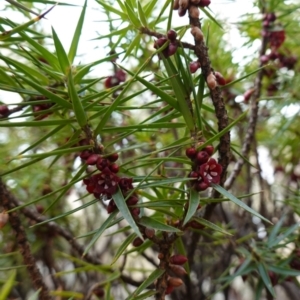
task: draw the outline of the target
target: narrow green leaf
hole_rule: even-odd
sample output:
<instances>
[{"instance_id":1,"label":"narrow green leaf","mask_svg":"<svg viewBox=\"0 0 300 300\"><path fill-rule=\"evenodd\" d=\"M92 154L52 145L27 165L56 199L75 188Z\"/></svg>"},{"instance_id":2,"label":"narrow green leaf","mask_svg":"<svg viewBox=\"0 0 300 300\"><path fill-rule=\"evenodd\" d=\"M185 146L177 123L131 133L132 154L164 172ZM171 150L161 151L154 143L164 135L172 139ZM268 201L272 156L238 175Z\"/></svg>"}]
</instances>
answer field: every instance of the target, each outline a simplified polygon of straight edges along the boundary
<instances>
[{"instance_id":1,"label":"narrow green leaf","mask_svg":"<svg viewBox=\"0 0 300 300\"><path fill-rule=\"evenodd\" d=\"M169 105L177 110L179 110L179 107L177 101L171 96L165 92L160 88L141 77L124 68L130 75L135 76L136 80L143 84L144 85L150 90L158 96L161 97L162 100L167 102Z\"/></svg>"},{"instance_id":2,"label":"narrow green leaf","mask_svg":"<svg viewBox=\"0 0 300 300\"><path fill-rule=\"evenodd\" d=\"M71 45L69 51L68 56L69 60L71 63L72 64L76 55L80 37L84 21L87 3L87 0L85 0L85 2L79 19L77 25L76 29L74 33Z\"/></svg>"},{"instance_id":3,"label":"narrow green leaf","mask_svg":"<svg viewBox=\"0 0 300 300\"><path fill-rule=\"evenodd\" d=\"M7 300L9 295L13 288L16 275L16 271L14 269L10 274L6 280L5 284L3 285L1 290L0 293L0 300Z\"/></svg>"},{"instance_id":4,"label":"narrow green leaf","mask_svg":"<svg viewBox=\"0 0 300 300\"><path fill-rule=\"evenodd\" d=\"M238 199L237 198L222 187L219 185L212 183L211 182L211 186L221 194L227 198L234 203L250 213L263 220L271 224L273 224L272 223L254 210Z\"/></svg>"},{"instance_id":5,"label":"narrow green leaf","mask_svg":"<svg viewBox=\"0 0 300 300\"><path fill-rule=\"evenodd\" d=\"M37 51L38 51L41 56L41 58L45 59L50 65L51 67L57 71L61 70L60 69L57 57L53 54L47 49L33 39L31 38L23 32L18 33L32 46L32 50Z\"/></svg>"},{"instance_id":6,"label":"narrow green leaf","mask_svg":"<svg viewBox=\"0 0 300 300\"><path fill-rule=\"evenodd\" d=\"M186 182L191 180L191 178L171 178L163 180L160 178L159 177L159 182L155 181L154 182L146 183L142 185L139 186L139 189L145 189L151 187L162 186L172 184L178 182ZM169 188L168 186L167 188Z\"/></svg>"},{"instance_id":7,"label":"narrow green leaf","mask_svg":"<svg viewBox=\"0 0 300 300\"><path fill-rule=\"evenodd\" d=\"M49 157L55 155L62 155L66 154L73 153L73 152L78 153L86 149L90 148L90 146L81 146L77 147L73 147L60 149L53 150L49 152L39 153L35 154L23 155L19 155L11 159L14 160L25 158L44 158Z\"/></svg>"},{"instance_id":8,"label":"narrow green leaf","mask_svg":"<svg viewBox=\"0 0 300 300\"><path fill-rule=\"evenodd\" d=\"M290 226L289 229L284 232L284 234L279 235L276 239L269 242L268 245L269 247L273 247L277 245L283 240L285 239L297 229L300 227L300 223L296 223L298 224L294 224L291 228Z\"/></svg>"},{"instance_id":9,"label":"narrow green leaf","mask_svg":"<svg viewBox=\"0 0 300 300\"><path fill-rule=\"evenodd\" d=\"M39 14L23 5L13 0L5 0L14 6L20 8L20 9L31 13L37 16L39 16Z\"/></svg>"},{"instance_id":10,"label":"narrow green leaf","mask_svg":"<svg viewBox=\"0 0 300 300\"><path fill-rule=\"evenodd\" d=\"M273 243L274 245L274 242L279 231L282 226L284 221L285 221L286 217L286 215L283 215L280 219L275 225L271 231L269 235L267 243L270 248Z\"/></svg>"},{"instance_id":11,"label":"narrow green leaf","mask_svg":"<svg viewBox=\"0 0 300 300\"><path fill-rule=\"evenodd\" d=\"M262 293L264 288L264 284L262 279L260 279L257 284L256 286L255 293L255 300L261 300L262 298Z\"/></svg>"},{"instance_id":12,"label":"narrow green leaf","mask_svg":"<svg viewBox=\"0 0 300 300\"><path fill-rule=\"evenodd\" d=\"M28 299L29 300L38 300L39 298L39 296L41 289L38 290L31 295Z\"/></svg>"},{"instance_id":13,"label":"narrow green leaf","mask_svg":"<svg viewBox=\"0 0 300 300\"><path fill-rule=\"evenodd\" d=\"M37 96L41 94L35 91L31 90L30 90L19 88L14 86L15 82L14 83L10 85L0 84L0 89L3 90L12 92L22 94L28 95L32 95ZM27 104L29 104L25 102L20 103L25 105ZM0 71L0 76L1 78L2 74ZM3 77L0 79L3 79L4 75ZM3 74L5 74L4 72Z\"/></svg>"},{"instance_id":14,"label":"narrow green leaf","mask_svg":"<svg viewBox=\"0 0 300 300\"><path fill-rule=\"evenodd\" d=\"M81 128L85 127L87 124L87 118L86 113L82 105L81 100L78 95L75 87L72 75L72 71L71 69L68 75L68 90L70 97L72 101L74 112L79 125L80 125Z\"/></svg>"},{"instance_id":15,"label":"narrow green leaf","mask_svg":"<svg viewBox=\"0 0 300 300\"><path fill-rule=\"evenodd\" d=\"M168 5L173 1L169 0L165 0L167 1L164 1L164 4L154 23L154 25L156 25L161 22L163 18L160 17L165 13L165 10L166 12Z\"/></svg>"},{"instance_id":16,"label":"narrow green leaf","mask_svg":"<svg viewBox=\"0 0 300 300\"><path fill-rule=\"evenodd\" d=\"M45 12L39 16L27 22L12 29L13 30L6 31L1 34L0 35L0 40L4 40L8 38L13 35L13 34L18 33L22 31L38 21L42 18L55 7L55 5L53 6Z\"/></svg>"},{"instance_id":17,"label":"narrow green leaf","mask_svg":"<svg viewBox=\"0 0 300 300\"><path fill-rule=\"evenodd\" d=\"M36 127L51 126L67 124L74 122L74 120L65 120L61 119L63 120L49 120L41 121L15 122L0 122L0 127Z\"/></svg>"},{"instance_id":18,"label":"narrow green leaf","mask_svg":"<svg viewBox=\"0 0 300 300\"><path fill-rule=\"evenodd\" d=\"M71 103L67 101L63 98L53 93L47 89L33 81L32 81L25 76L21 78L23 79L22 80L35 89L43 95L50 99L52 101L56 103L64 108L68 108L68 109L72 108L72 107Z\"/></svg>"},{"instance_id":19,"label":"narrow green leaf","mask_svg":"<svg viewBox=\"0 0 300 300\"><path fill-rule=\"evenodd\" d=\"M183 224L184 225L190 220L197 210L200 201L200 197L199 194L195 189L191 188L190 189L190 197L188 205L188 210L185 217Z\"/></svg>"},{"instance_id":20,"label":"narrow green leaf","mask_svg":"<svg viewBox=\"0 0 300 300\"><path fill-rule=\"evenodd\" d=\"M189 102L190 100L189 95L188 95L184 85L180 78L179 77L179 72L175 67L170 59L163 58L163 61L166 69L169 76L172 87L177 99L179 105L180 111L186 123L186 124L190 131L192 131L195 129L195 125L193 119L193 117L190 110L191 102L189 106L188 100Z\"/></svg>"},{"instance_id":21,"label":"narrow green leaf","mask_svg":"<svg viewBox=\"0 0 300 300\"><path fill-rule=\"evenodd\" d=\"M290 269L282 267L269 265L267 269L277 274L280 274L286 276L300 276L300 270Z\"/></svg>"},{"instance_id":22,"label":"narrow green leaf","mask_svg":"<svg viewBox=\"0 0 300 300\"><path fill-rule=\"evenodd\" d=\"M147 299L152 296L154 296L157 292L154 290L150 290L144 293L134 297L134 300L140 300ZM153 297L152 299L154 299Z\"/></svg>"},{"instance_id":23,"label":"narrow green leaf","mask_svg":"<svg viewBox=\"0 0 300 300\"><path fill-rule=\"evenodd\" d=\"M128 246L130 244L131 244L136 237L136 235L137 234L133 233L129 235L121 245L118 249L116 254L111 264L112 266L124 252Z\"/></svg>"},{"instance_id":24,"label":"narrow green leaf","mask_svg":"<svg viewBox=\"0 0 300 300\"><path fill-rule=\"evenodd\" d=\"M149 17L153 11L154 8L157 2L157 0L152 0L145 5L145 10L144 8L146 18L150 18Z\"/></svg>"},{"instance_id":25,"label":"narrow green leaf","mask_svg":"<svg viewBox=\"0 0 300 300\"><path fill-rule=\"evenodd\" d=\"M61 125L60 125L55 128L48 133L44 135L35 142L33 143L18 154L19 155L21 155L34 148L50 137L54 136L56 133L63 129L66 125L67 124L63 124Z\"/></svg>"},{"instance_id":26,"label":"narrow green leaf","mask_svg":"<svg viewBox=\"0 0 300 300\"><path fill-rule=\"evenodd\" d=\"M205 219L198 217L199 218L194 218L194 220L203 225L206 227L207 227L215 231L217 231L223 234L228 235L232 235L232 234L226 231L222 228L211 222Z\"/></svg>"},{"instance_id":27,"label":"narrow green leaf","mask_svg":"<svg viewBox=\"0 0 300 300\"><path fill-rule=\"evenodd\" d=\"M119 278L120 278L121 274L120 271L116 271L114 272L108 276L107 277L105 280L99 282L99 286L101 286L102 284L102 286Z\"/></svg>"},{"instance_id":28,"label":"narrow green leaf","mask_svg":"<svg viewBox=\"0 0 300 300\"><path fill-rule=\"evenodd\" d=\"M16 60L10 58L6 56L0 55L0 59L1 59L10 65L14 66L18 72L22 72L25 75L36 81L37 80L45 85L48 85L49 83L49 79L39 71L36 70L31 67Z\"/></svg>"},{"instance_id":29,"label":"narrow green leaf","mask_svg":"<svg viewBox=\"0 0 300 300\"><path fill-rule=\"evenodd\" d=\"M201 148L203 148L207 146L207 145L211 145L213 142L217 141L221 137L227 132L236 124L246 116L248 112L248 110L247 110L239 116L236 120L231 123L225 128L219 132L213 135L213 137L209 139L203 144L202 143Z\"/></svg>"},{"instance_id":30,"label":"narrow green leaf","mask_svg":"<svg viewBox=\"0 0 300 300\"><path fill-rule=\"evenodd\" d=\"M148 27L147 19L145 15L145 13L141 4L140 1L137 1L137 5L139 16L141 22L144 27Z\"/></svg>"},{"instance_id":31,"label":"narrow green leaf","mask_svg":"<svg viewBox=\"0 0 300 300\"><path fill-rule=\"evenodd\" d=\"M202 7L201 6L201 10L206 14L208 18L212 20L215 24L223 30L224 30L220 23L208 12L208 10Z\"/></svg>"},{"instance_id":32,"label":"narrow green leaf","mask_svg":"<svg viewBox=\"0 0 300 300\"><path fill-rule=\"evenodd\" d=\"M122 61L126 59L129 55L133 55L132 54L133 49L137 49L137 47L140 47L140 43L142 36L139 34L138 33L128 47L125 54L123 59Z\"/></svg>"},{"instance_id":33,"label":"narrow green leaf","mask_svg":"<svg viewBox=\"0 0 300 300\"><path fill-rule=\"evenodd\" d=\"M10 76L1 68L0 69L0 78L1 82L3 82L8 84L10 85L6 85L2 84L1 83L0 88L3 89L2 86L9 88L7 89L12 89L17 88L15 80ZM24 91L26 91L25 89Z\"/></svg>"},{"instance_id":34,"label":"narrow green leaf","mask_svg":"<svg viewBox=\"0 0 300 300\"><path fill-rule=\"evenodd\" d=\"M237 277L240 276L242 276L250 273L257 269L255 265L252 260L252 256L248 256L244 261L240 267L239 265L238 271L233 274L229 276L222 276L216 280L219 282L227 282L228 284Z\"/></svg>"},{"instance_id":35,"label":"narrow green leaf","mask_svg":"<svg viewBox=\"0 0 300 300\"><path fill-rule=\"evenodd\" d=\"M203 74L200 74L199 78L199 82L197 95L195 99L195 103L197 118L199 120L200 124L200 128L204 127L202 125L202 123L201 110L203 106L204 93L205 85L205 80Z\"/></svg>"},{"instance_id":36,"label":"narrow green leaf","mask_svg":"<svg viewBox=\"0 0 300 300\"><path fill-rule=\"evenodd\" d=\"M41 225L47 223L57 220L61 218L63 218L76 212L81 210L98 202L99 200L97 199L95 199L91 201L76 208L72 210L70 210L64 213L54 217L38 223L31 226L30 228L36 227Z\"/></svg>"},{"instance_id":37,"label":"narrow green leaf","mask_svg":"<svg viewBox=\"0 0 300 300\"><path fill-rule=\"evenodd\" d=\"M142 239L143 239L142 235L133 218L126 203L122 193L119 187L116 193L112 195L112 197L114 201L120 212L124 218L128 223L137 235Z\"/></svg>"},{"instance_id":38,"label":"narrow green leaf","mask_svg":"<svg viewBox=\"0 0 300 300\"><path fill-rule=\"evenodd\" d=\"M30 162L23 163L19 166L7 171L0 174L2 176L4 176L15 172L16 171L20 170L37 162L43 159L44 158L37 158L39 159L35 159L28 161Z\"/></svg>"},{"instance_id":39,"label":"narrow green leaf","mask_svg":"<svg viewBox=\"0 0 300 300\"><path fill-rule=\"evenodd\" d=\"M141 26L141 23L139 19L138 20L137 15L132 9L128 3L128 1L125 1L124 4L126 8L127 12L127 17L130 21L132 25L134 25L138 30Z\"/></svg>"},{"instance_id":40,"label":"narrow green leaf","mask_svg":"<svg viewBox=\"0 0 300 300\"><path fill-rule=\"evenodd\" d=\"M127 131L136 130L147 131L147 129L153 129L172 128L183 128L187 125L184 123L173 123L167 122L169 123L164 123L156 122L158 123L145 124L141 124L126 126L122 127L122 131L124 132ZM104 127L102 130L102 132L119 132L120 130L120 128L116 127Z\"/></svg>"},{"instance_id":41,"label":"narrow green leaf","mask_svg":"<svg viewBox=\"0 0 300 300\"><path fill-rule=\"evenodd\" d=\"M266 287L274 298L276 298L275 290L274 289L271 282L270 278L266 269L263 263L259 263L261 264L258 264L258 271Z\"/></svg>"},{"instance_id":42,"label":"narrow green leaf","mask_svg":"<svg viewBox=\"0 0 300 300\"><path fill-rule=\"evenodd\" d=\"M181 232L179 229L165 224L161 222L149 217L144 216L140 218L139 223L140 224L147 227L162 231L169 232ZM171 206L171 203L170 204Z\"/></svg>"},{"instance_id":43,"label":"narrow green leaf","mask_svg":"<svg viewBox=\"0 0 300 300\"><path fill-rule=\"evenodd\" d=\"M155 269L141 285L128 297L127 296L126 300L132 300L136 299L137 296L146 288L151 284L165 273L165 270L161 269L157 268L159 269Z\"/></svg>"},{"instance_id":44,"label":"narrow green leaf","mask_svg":"<svg viewBox=\"0 0 300 300\"><path fill-rule=\"evenodd\" d=\"M104 7L105 11L111 12L115 14L116 14L122 18L122 20L126 20L128 19L127 14L117 9L112 5L110 4L106 4L106 2L101 0L97 0L98 3Z\"/></svg>"},{"instance_id":45,"label":"narrow green leaf","mask_svg":"<svg viewBox=\"0 0 300 300\"><path fill-rule=\"evenodd\" d=\"M111 222L116 215L117 215L118 211L113 211L115 212L111 213L104 223L103 223L94 235L92 239L88 245L86 247L82 256L85 256L88 252L90 249L96 242L100 237L105 230L109 227Z\"/></svg>"},{"instance_id":46,"label":"narrow green leaf","mask_svg":"<svg viewBox=\"0 0 300 300\"><path fill-rule=\"evenodd\" d=\"M67 75L67 74L72 72L71 69L69 60L67 55L60 40L59 39L53 27L52 28L52 34L56 51L57 56L61 67L61 72L62 70L63 74Z\"/></svg>"},{"instance_id":47,"label":"narrow green leaf","mask_svg":"<svg viewBox=\"0 0 300 300\"><path fill-rule=\"evenodd\" d=\"M80 68L78 68L76 73L73 75L73 79L75 84L78 84L83 77L88 74L90 69L93 67L106 61L110 61L115 58L124 53L125 51L122 52L114 54L101 59L93 62L89 64L85 65Z\"/></svg>"}]
</instances>

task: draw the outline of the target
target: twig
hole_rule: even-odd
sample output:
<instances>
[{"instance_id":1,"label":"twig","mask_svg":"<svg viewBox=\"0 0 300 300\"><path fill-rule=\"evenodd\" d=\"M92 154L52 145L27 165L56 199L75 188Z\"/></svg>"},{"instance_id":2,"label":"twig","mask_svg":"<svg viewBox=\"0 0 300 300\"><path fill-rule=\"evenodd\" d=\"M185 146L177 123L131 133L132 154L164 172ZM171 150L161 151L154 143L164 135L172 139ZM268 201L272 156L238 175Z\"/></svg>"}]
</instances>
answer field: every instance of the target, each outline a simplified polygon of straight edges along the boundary
<instances>
[{"instance_id":1,"label":"twig","mask_svg":"<svg viewBox=\"0 0 300 300\"><path fill-rule=\"evenodd\" d=\"M11 226L15 231L17 243L19 247L21 255L22 255L24 263L26 266L33 285L36 290L40 290L39 299L42 300L50 300L52 299L49 294L49 291L43 280L42 276L37 267L35 259L32 254L30 248L26 235L25 231L22 225L19 217L17 212L10 212L9 215L9 221ZM14 206L12 203L12 198L5 185L0 178L0 203L4 208L6 210L11 210Z\"/></svg>"},{"instance_id":2,"label":"twig","mask_svg":"<svg viewBox=\"0 0 300 300\"><path fill-rule=\"evenodd\" d=\"M251 145L255 136L256 125L257 121L259 105L259 101L258 100L261 94L262 84L262 79L264 74L264 70L262 68L257 74L254 85L254 92L250 100L250 115L248 123L248 128L245 137L241 152L243 157L247 157L249 153ZM225 183L225 188L230 189L240 172L244 163L244 158L239 158L236 163L232 172L228 178ZM261 48L259 53L259 57L265 54L267 46L267 38L263 36ZM262 63L260 63L260 67L262 67Z\"/></svg>"}]
</instances>

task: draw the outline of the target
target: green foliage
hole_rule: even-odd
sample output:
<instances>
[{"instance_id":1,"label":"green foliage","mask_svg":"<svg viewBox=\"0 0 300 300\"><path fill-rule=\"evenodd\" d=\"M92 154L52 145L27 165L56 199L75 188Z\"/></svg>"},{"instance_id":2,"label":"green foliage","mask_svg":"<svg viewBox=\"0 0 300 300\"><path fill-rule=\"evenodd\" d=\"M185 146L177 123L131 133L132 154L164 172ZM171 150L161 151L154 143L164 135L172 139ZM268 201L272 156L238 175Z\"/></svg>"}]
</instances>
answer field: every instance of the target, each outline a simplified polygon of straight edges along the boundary
<instances>
[{"instance_id":1,"label":"green foliage","mask_svg":"<svg viewBox=\"0 0 300 300\"><path fill-rule=\"evenodd\" d=\"M233 25L215 14L213 8L200 8L201 28L209 50L205 62L223 75L225 82L214 89L207 87L207 64L193 74L188 66L204 53L195 50L186 15L183 26L178 23L177 12L172 9L175 1L80 1L74 4L34 1L7 1L1 6L8 12L17 12L22 18L0 18L0 144L0 175L17 201L8 211L0 202L2 214L13 212L20 217L34 257L51 275L51 296L75 299L96 299L96 285L105 295L105 299L165 299L160 293L170 282L169 276L181 278L190 290L175 289L176 299L192 298L197 288L190 274L198 275L199 299L206 299L221 291L235 290L233 281L242 276L257 299L276 296L276 286L290 279L297 288L300 264L299 219L299 113L299 66L300 48L298 4L293 1L252 1L255 9L240 18L236 25L244 43L235 49L229 38ZM20 290L26 299L39 299L41 290L31 294L32 284L24 267L11 227L4 224L1 233L0 278L2 286L0 299L6 299ZM200 191L195 187L205 179L189 175L191 171L208 174L195 159L187 158L186 149L192 147L199 152L212 145L215 149L213 155L223 167L221 182L210 181L208 189ZM56 8L82 5L76 28L66 28L72 38L68 51L62 37L51 27L51 33L41 26ZM260 58L256 47L262 40L263 12L277 14L276 25L284 27L286 38L282 46L274 50L267 41ZM97 57L79 54L79 49L86 41L83 35L91 5L98 10L99 18L93 41L100 42ZM184 266L188 276L182 276L170 270L169 258L178 253L188 256L188 261ZM162 47L153 48L154 40L164 37L170 28L176 28L177 41L167 40ZM240 159L245 165L229 189L224 179L232 177ZM244 93L255 87L258 99L248 101ZM262 55L278 55L266 64L259 63ZM173 56L166 54L172 42L178 48ZM93 163L87 163L92 154L102 156ZM210 279L208 291L202 290L203 282ZM227 144L223 141L229 131L232 139ZM118 153L117 167L110 157ZM106 166L99 167L100 161L112 160ZM220 107L227 109L228 117L220 112ZM226 154L231 157L227 171ZM249 139L249 132L256 130L254 137ZM265 152L268 162L260 161ZM268 180L264 174L265 169L272 178ZM40 217L35 219L27 210ZM256 102L260 107L255 114Z\"/></svg>"}]
</instances>

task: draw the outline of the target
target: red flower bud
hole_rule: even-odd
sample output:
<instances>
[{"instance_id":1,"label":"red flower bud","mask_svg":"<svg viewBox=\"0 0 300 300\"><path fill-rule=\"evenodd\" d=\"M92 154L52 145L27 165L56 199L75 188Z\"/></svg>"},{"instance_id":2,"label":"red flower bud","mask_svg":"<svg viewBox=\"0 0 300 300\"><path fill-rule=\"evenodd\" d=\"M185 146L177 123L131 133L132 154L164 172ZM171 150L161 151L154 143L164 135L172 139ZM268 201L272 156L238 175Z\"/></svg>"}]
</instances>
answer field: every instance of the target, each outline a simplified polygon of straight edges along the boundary
<instances>
[{"instance_id":1,"label":"red flower bud","mask_svg":"<svg viewBox=\"0 0 300 300\"><path fill-rule=\"evenodd\" d=\"M185 269L182 266L171 264L170 263L169 267L172 272L176 275L178 276L182 276L187 275L187 273Z\"/></svg>"},{"instance_id":2,"label":"red flower bud","mask_svg":"<svg viewBox=\"0 0 300 300\"><path fill-rule=\"evenodd\" d=\"M177 34L175 30L171 29L167 32L167 36L170 41L175 41L177 36Z\"/></svg>"},{"instance_id":3,"label":"red flower bud","mask_svg":"<svg viewBox=\"0 0 300 300\"><path fill-rule=\"evenodd\" d=\"M146 237L150 239L154 237L155 233L155 230L151 228L146 227L145 229L145 233Z\"/></svg>"},{"instance_id":4,"label":"red flower bud","mask_svg":"<svg viewBox=\"0 0 300 300\"><path fill-rule=\"evenodd\" d=\"M92 154L87 158L86 163L88 165L94 165L96 164L98 159L100 156L97 154Z\"/></svg>"},{"instance_id":5,"label":"red flower bud","mask_svg":"<svg viewBox=\"0 0 300 300\"><path fill-rule=\"evenodd\" d=\"M197 153L196 160L197 164L202 164L206 163L209 159L210 156L209 155L206 151L201 151Z\"/></svg>"},{"instance_id":6,"label":"red flower bud","mask_svg":"<svg viewBox=\"0 0 300 300\"><path fill-rule=\"evenodd\" d=\"M177 265L182 265L188 261L186 260L188 260L186 256L178 254L179 255L174 255L171 257L170 258L170 263Z\"/></svg>"},{"instance_id":7,"label":"red flower bud","mask_svg":"<svg viewBox=\"0 0 300 300\"><path fill-rule=\"evenodd\" d=\"M183 283L183 281L179 278L174 277L170 277L168 280L168 285L175 287L178 287L182 285Z\"/></svg>"},{"instance_id":8,"label":"red flower bud","mask_svg":"<svg viewBox=\"0 0 300 300\"><path fill-rule=\"evenodd\" d=\"M186 156L191 159L194 159L196 157L197 153L196 149L192 147L193 148L187 148L186 151Z\"/></svg>"},{"instance_id":9,"label":"red flower bud","mask_svg":"<svg viewBox=\"0 0 300 300\"><path fill-rule=\"evenodd\" d=\"M135 238L132 244L134 247L137 247L143 244L143 240L141 238L137 237L138 238Z\"/></svg>"}]
</instances>

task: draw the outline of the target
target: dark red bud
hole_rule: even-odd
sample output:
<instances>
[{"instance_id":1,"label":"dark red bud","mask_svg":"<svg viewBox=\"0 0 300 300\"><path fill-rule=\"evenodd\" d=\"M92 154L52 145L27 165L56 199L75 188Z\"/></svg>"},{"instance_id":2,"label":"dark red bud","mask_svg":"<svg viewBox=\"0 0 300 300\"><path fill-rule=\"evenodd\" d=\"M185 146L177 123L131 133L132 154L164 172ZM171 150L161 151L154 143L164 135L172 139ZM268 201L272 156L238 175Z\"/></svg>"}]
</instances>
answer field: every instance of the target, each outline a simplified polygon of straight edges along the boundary
<instances>
[{"instance_id":1,"label":"dark red bud","mask_svg":"<svg viewBox=\"0 0 300 300\"><path fill-rule=\"evenodd\" d=\"M111 88L118 85L120 82L120 81L117 77L113 76L108 76L110 77L107 77L104 83L105 88Z\"/></svg>"},{"instance_id":2,"label":"dark red bud","mask_svg":"<svg viewBox=\"0 0 300 300\"><path fill-rule=\"evenodd\" d=\"M194 61L190 63L189 66L190 71L192 74L196 72L201 66L199 61Z\"/></svg>"},{"instance_id":3,"label":"dark red bud","mask_svg":"<svg viewBox=\"0 0 300 300\"><path fill-rule=\"evenodd\" d=\"M211 3L211 1L209 0L200 0L199 4L198 5L198 6L203 7L209 6Z\"/></svg>"},{"instance_id":4,"label":"dark red bud","mask_svg":"<svg viewBox=\"0 0 300 300\"><path fill-rule=\"evenodd\" d=\"M8 115L10 111L9 110L7 106L8 105L0 105L0 113L3 117L4 116Z\"/></svg>"},{"instance_id":5,"label":"dark red bud","mask_svg":"<svg viewBox=\"0 0 300 300\"><path fill-rule=\"evenodd\" d=\"M138 197L134 196L130 196L126 202L127 206L129 206L134 205L138 203Z\"/></svg>"},{"instance_id":6,"label":"dark red bud","mask_svg":"<svg viewBox=\"0 0 300 300\"><path fill-rule=\"evenodd\" d=\"M141 238L137 237L138 238L135 238L132 244L134 247L137 247L143 244L143 240Z\"/></svg>"},{"instance_id":7,"label":"dark red bud","mask_svg":"<svg viewBox=\"0 0 300 300\"><path fill-rule=\"evenodd\" d=\"M167 39L165 38L160 38L156 40L154 44L154 48L157 49L161 48L167 41Z\"/></svg>"},{"instance_id":8,"label":"dark red bud","mask_svg":"<svg viewBox=\"0 0 300 300\"><path fill-rule=\"evenodd\" d=\"M86 164L89 165L94 165L96 164L98 159L100 156L97 154L91 154L86 160Z\"/></svg>"},{"instance_id":9,"label":"dark red bud","mask_svg":"<svg viewBox=\"0 0 300 300\"><path fill-rule=\"evenodd\" d=\"M181 7L180 6L178 10L178 14L181 18L182 17L186 14L187 9L185 9Z\"/></svg>"},{"instance_id":10,"label":"dark red bud","mask_svg":"<svg viewBox=\"0 0 300 300\"><path fill-rule=\"evenodd\" d=\"M178 46L174 43L170 43L167 49L168 49L167 56L171 56L175 54L177 50Z\"/></svg>"},{"instance_id":11,"label":"dark red bud","mask_svg":"<svg viewBox=\"0 0 300 300\"><path fill-rule=\"evenodd\" d=\"M189 226L192 228L197 229L204 229L205 227L205 226L194 220L193 220L189 222L188 225Z\"/></svg>"},{"instance_id":12,"label":"dark red bud","mask_svg":"<svg viewBox=\"0 0 300 300\"><path fill-rule=\"evenodd\" d=\"M251 97L255 90L254 89L250 89L246 91L243 96L244 96L244 102L247 103L248 103Z\"/></svg>"},{"instance_id":13,"label":"dark red bud","mask_svg":"<svg viewBox=\"0 0 300 300\"><path fill-rule=\"evenodd\" d=\"M182 265L188 261L187 257L183 255L178 254L176 255L171 256L169 262L170 260L170 263L177 265Z\"/></svg>"},{"instance_id":14,"label":"dark red bud","mask_svg":"<svg viewBox=\"0 0 300 300\"><path fill-rule=\"evenodd\" d=\"M262 55L260 58L260 60L263 65L267 64L270 58L268 55Z\"/></svg>"},{"instance_id":15,"label":"dark red bud","mask_svg":"<svg viewBox=\"0 0 300 300\"><path fill-rule=\"evenodd\" d=\"M196 160L197 164L202 164L206 163L209 159L209 154L205 151L201 151L197 153Z\"/></svg>"},{"instance_id":16,"label":"dark red bud","mask_svg":"<svg viewBox=\"0 0 300 300\"><path fill-rule=\"evenodd\" d=\"M113 162L117 161L119 157L118 153L114 153L108 156L107 157L108 160L112 162Z\"/></svg>"},{"instance_id":17,"label":"dark red bud","mask_svg":"<svg viewBox=\"0 0 300 300\"><path fill-rule=\"evenodd\" d=\"M155 233L155 230L151 228L146 227L145 229L145 233L146 237L150 239L154 237Z\"/></svg>"},{"instance_id":18,"label":"dark red bud","mask_svg":"<svg viewBox=\"0 0 300 300\"><path fill-rule=\"evenodd\" d=\"M212 156L214 152L214 147L211 145L206 146L203 150L203 151L207 152L209 156Z\"/></svg>"},{"instance_id":19,"label":"dark red bud","mask_svg":"<svg viewBox=\"0 0 300 300\"><path fill-rule=\"evenodd\" d=\"M136 207L135 207L131 209L130 210L132 215L137 217L138 215L139 217L140 212L140 208Z\"/></svg>"},{"instance_id":20,"label":"dark red bud","mask_svg":"<svg viewBox=\"0 0 300 300\"><path fill-rule=\"evenodd\" d=\"M199 174L195 171L191 171L188 176L190 178L198 178L199 176Z\"/></svg>"},{"instance_id":21,"label":"dark red bud","mask_svg":"<svg viewBox=\"0 0 300 300\"><path fill-rule=\"evenodd\" d=\"M114 173L118 173L119 171L119 166L116 164L114 163L109 166L110 171Z\"/></svg>"},{"instance_id":22,"label":"dark red bud","mask_svg":"<svg viewBox=\"0 0 300 300\"><path fill-rule=\"evenodd\" d=\"M196 149L192 147L193 148L187 148L186 151L186 156L191 159L194 159L196 157L197 153Z\"/></svg>"},{"instance_id":23,"label":"dark red bud","mask_svg":"<svg viewBox=\"0 0 300 300\"><path fill-rule=\"evenodd\" d=\"M115 77L121 82L125 82L126 78L126 74L123 70L119 69L118 69L115 74Z\"/></svg>"},{"instance_id":24,"label":"dark red bud","mask_svg":"<svg viewBox=\"0 0 300 300\"><path fill-rule=\"evenodd\" d=\"M176 275L179 276L183 276L187 274L186 270L181 266L172 264L169 264L169 267L172 272Z\"/></svg>"},{"instance_id":25,"label":"dark red bud","mask_svg":"<svg viewBox=\"0 0 300 300\"><path fill-rule=\"evenodd\" d=\"M81 152L80 157L81 159L85 160L89 158L91 154L89 150L85 150Z\"/></svg>"},{"instance_id":26,"label":"dark red bud","mask_svg":"<svg viewBox=\"0 0 300 300\"><path fill-rule=\"evenodd\" d=\"M169 279L168 277L168 285L174 287L178 287L182 285L183 283L183 281L179 278L174 277L170 277Z\"/></svg>"},{"instance_id":27,"label":"dark red bud","mask_svg":"<svg viewBox=\"0 0 300 300\"><path fill-rule=\"evenodd\" d=\"M194 186L194 188L197 189L195 190L199 192L201 191L205 191L209 186L209 184L203 181L201 182L196 182Z\"/></svg>"},{"instance_id":28,"label":"dark red bud","mask_svg":"<svg viewBox=\"0 0 300 300\"><path fill-rule=\"evenodd\" d=\"M96 287L95 289L94 287L93 294L95 295L99 298L102 298L105 294L104 290L102 290L104 289L100 287Z\"/></svg>"},{"instance_id":29,"label":"dark red bud","mask_svg":"<svg viewBox=\"0 0 300 300\"><path fill-rule=\"evenodd\" d=\"M107 213L109 214L116 210L117 208L117 207L114 201L112 200L111 199L107 207Z\"/></svg>"},{"instance_id":30,"label":"dark red bud","mask_svg":"<svg viewBox=\"0 0 300 300\"><path fill-rule=\"evenodd\" d=\"M220 72L215 72L215 76L218 84L222 86L226 84L226 81L223 76Z\"/></svg>"},{"instance_id":31,"label":"dark red bud","mask_svg":"<svg viewBox=\"0 0 300 300\"><path fill-rule=\"evenodd\" d=\"M170 285L168 285L166 289L166 290L165 294L168 295L172 293L174 289L174 287Z\"/></svg>"},{"instance_id":32,"label":"dark red bud","mask_svg":"<svg viewBox=\"0 0 300 300\"><path fill-rule=\"evenodd\" d=\"M171 41L175 41L177 36L177 34L175 30L171 29L170 29L167 34L168 39Z\"/></svg>"}]
</instances>

